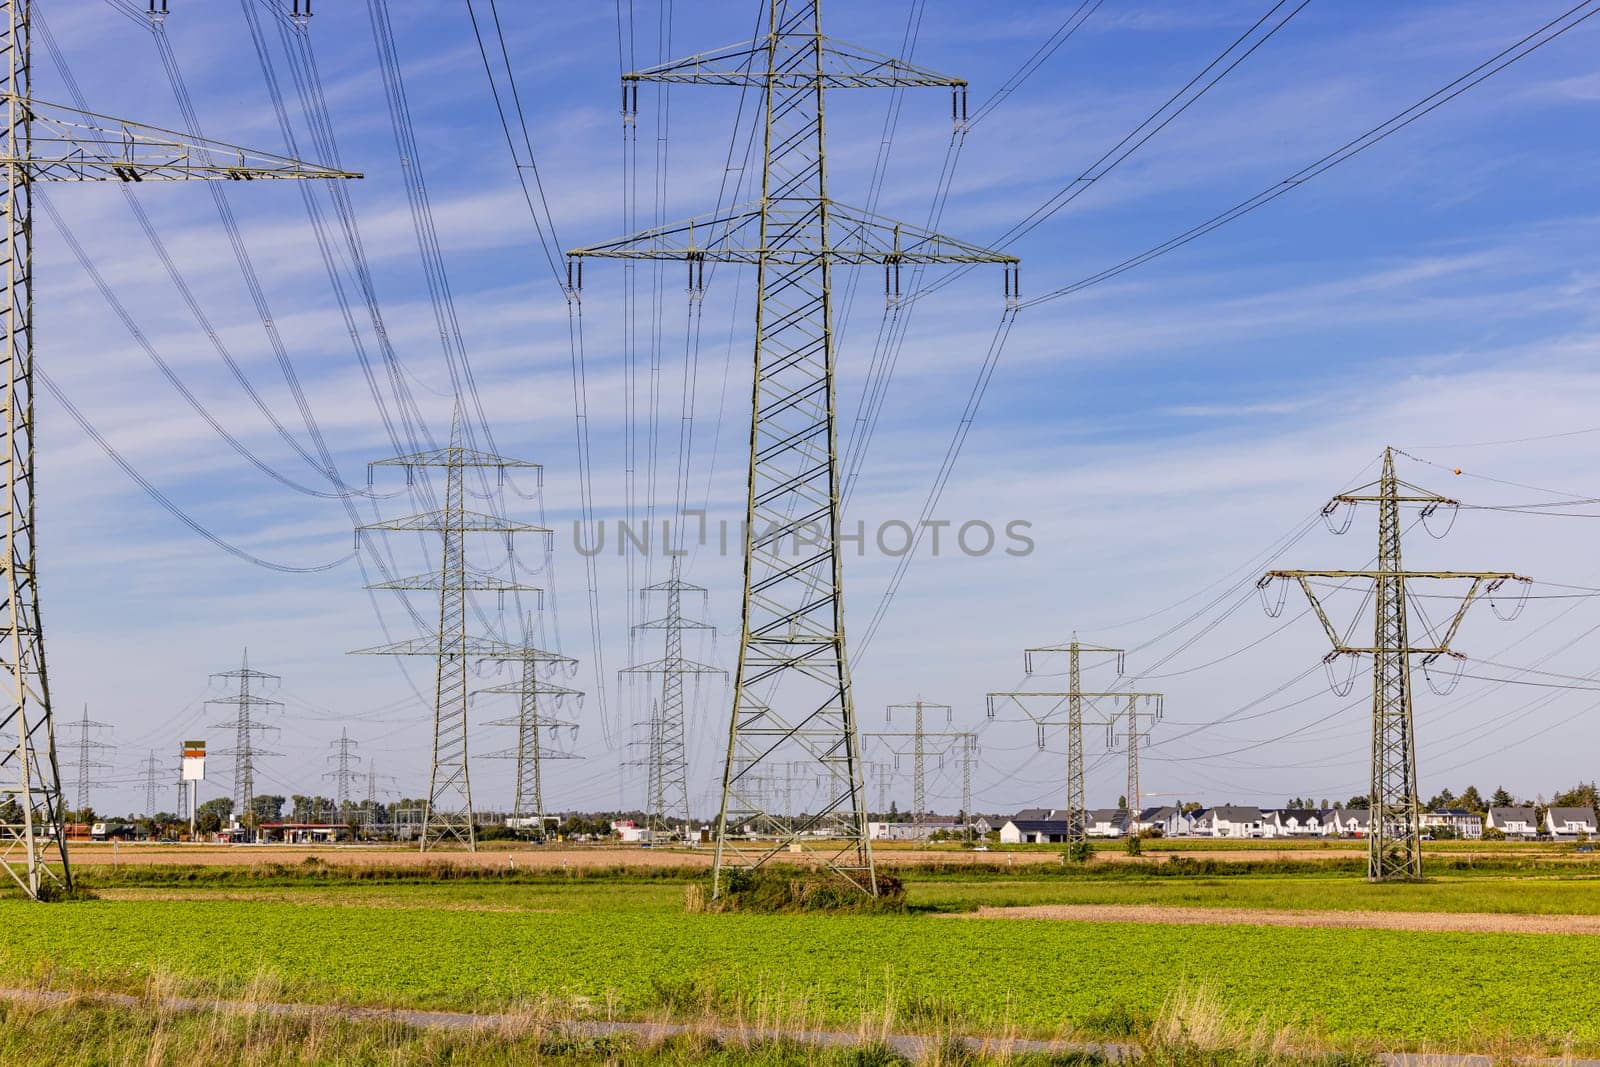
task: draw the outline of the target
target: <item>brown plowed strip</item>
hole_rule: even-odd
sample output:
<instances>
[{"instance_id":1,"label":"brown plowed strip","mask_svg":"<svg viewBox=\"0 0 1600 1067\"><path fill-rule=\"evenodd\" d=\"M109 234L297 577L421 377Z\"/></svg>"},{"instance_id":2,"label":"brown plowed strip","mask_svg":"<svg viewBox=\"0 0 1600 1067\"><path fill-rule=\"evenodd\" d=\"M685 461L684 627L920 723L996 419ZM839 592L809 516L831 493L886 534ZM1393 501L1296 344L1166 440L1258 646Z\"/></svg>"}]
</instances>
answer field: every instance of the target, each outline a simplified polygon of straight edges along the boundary
<instances>
[{"instance_id":1,"label":"brown plowed strip","mask_svg":"<svg viewBox=\"0 0 1600 1067\"><path fill-rule=\"evenodd\" d=\"M1386 911L1312 911L1164 906L1160 905L1044 905L980 908L975 911L944 916L950 918L1033 919L1090 922L1121 922L1193 925L1242 925L1292 927L1347 928L1447 932L1561 934L1600 934L1600 916Z\"/></svg>"}]
</instances>

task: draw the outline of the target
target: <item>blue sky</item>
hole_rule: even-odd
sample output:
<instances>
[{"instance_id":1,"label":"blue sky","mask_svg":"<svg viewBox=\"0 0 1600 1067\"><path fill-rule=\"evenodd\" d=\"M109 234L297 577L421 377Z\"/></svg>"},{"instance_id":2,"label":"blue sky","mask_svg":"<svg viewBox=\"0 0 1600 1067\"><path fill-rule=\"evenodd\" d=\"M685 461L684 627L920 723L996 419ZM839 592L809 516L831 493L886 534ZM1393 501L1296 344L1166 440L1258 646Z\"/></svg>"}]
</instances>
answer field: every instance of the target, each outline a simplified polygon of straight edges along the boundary
<instances>
[{"instance_id":1,"label":"blue sky","mask_svg":"<svg viewBox=\"0 0 1600 1067\"><path fill-rule=\"evenodd\" d=\"M1264 567L1361 567L1374 549L1370 513L1341 540L1318 525L1286 552L1266 552L1340 488L1369 479L1385 443L1409 450L1403 475L1472 503L1495 505L1598 495L1592 473L1600 229L1592 192L1600 98L1595 19L1305 188L1146 267L1020 314L938 511L943 518L1032 523L1033 554L918 559L854 672L863 729L877 729L885 705L923 696L983 734L975 806L986 811L1060 802L1063 756L1016 722L983 723L984 693L1020 682L1023 646L1082 638L1130 647L1129 674L1169 695L1143 773L1146 791L1220 802L1345 797L1366 788L1367 707L1327 691L1321 631L1293 599L1281 619L1265 618L1245 580ZM250 659L285 678L262 789L325 793L328 743L347 727L392 792L424 789L430 716L410 688L431 689L427 666L343 654L385 640L355 566L284 575L220 553L150 501L48 397L40 398L41 557L52 680L59 709L114 723L118 770L98 807L142 809L138 762L208 728L206 676ZM557 533L547 634L581 661L578 753L546 778L553 807L635 806L644 792L628 723L639 714L614 676L629 659L629 575L614 555L597 561L605 674L596 671L582 562L570 549L579 504L567 308L544 263L500 127L465 5L391 1L399 58L462 332L500 452L546 464L541 506ZM1025 297L1060 287L1138 252L1265 188L1476 65L1562 10L1561 4L1314 3L1125 164L1016 244ZM130 463L217 535L273 562L311 566L350 553L350 522L339 503L287 490L232 452L153 368L42 213L36 257L39 363ZM939 228L977 242L991 241L1097 158L1267 10L1265 3L1168 4L1107 1L964 143ZM624 232L617 16L611 4L500 3L504 31L560 242L570 248ZM450 387L406 202L366 4L320 4L309 30L345 165L367 176L348 187L404 379L436 435L448 431ZM227 189L309 407L349 482L392 450L361 375L297 188L284 184ZM916 518L1004 307L998 268L973 272L916 306L850 518ZM1417 677L1422 792L1501 785L1530 797L1593 776L1595 694L1464 679L1452 697L1435 697ZM249 402L184 304L118 190L88 185L47 194L152 345L217 417L269 466L302 483L317 478ZM205 190L147 184L136 191L226 348L303 448L308 436ZM703 306L690 479L715 517L741 513L752 279L716 274ZM178 2L165 28L208 135L273 151L285 149L241 6ZM665 219L715 204L739 92L685 88L641 95L637 174L641 223L653 215L659 153ZM149 32L107 5L38 3L92 109L175 128L183 123ZM1445 541L1412 530L1407 560L1429 567L1512 569L1554 584L1600 586L1584 519L1466 510ZM913 47L916 62L969 78L976 107L1068 16L1068 4L967 5L928 0ZM583 301L596 513L615 520L624 508L625 393L622 270L591 263ZM1578 676L1595 670L1584 635L1600 607L1551 584L1509 625L1477 610L1456 644L1481 660ZM891 144L878 210L922 223L950 137L947 97L908 93ZM633 5L633 55L639 65L748 37L757 4ZM840 91L829 100L830 176L837 199L865 200L890 95ZM661 485L675 460L688 309L677 270L668 269L661 308ZM883 312L878 277L865 272L842 335L840 410L853 416ZM736 647L738 559L702 551L692 562L719 637L696 654L730 668ZM886 53L901 50L911 3L829 6L829 32ZM709 685L692 719L691 792L697 811L711 810L727 692ZM846 566L851 632L864 633L895 564L871 552ZM1092 804L1116 800L1123 762L1090 730ZM479 759L472 768L480 807L506 804L511 768ZM486 702L473 708L473 750L502 749L511 738L481 723L510 711ZM271 17L259 6L303 146L306 128ZM63 101L61 77L37 41L35 95ZM930 773L935 804L957 806L958 767ZM391 599L377 601L384 623L401 637L411 623ZM511 509L532 520L537 504L510 496Z\"/></svg>"}]
</instances>

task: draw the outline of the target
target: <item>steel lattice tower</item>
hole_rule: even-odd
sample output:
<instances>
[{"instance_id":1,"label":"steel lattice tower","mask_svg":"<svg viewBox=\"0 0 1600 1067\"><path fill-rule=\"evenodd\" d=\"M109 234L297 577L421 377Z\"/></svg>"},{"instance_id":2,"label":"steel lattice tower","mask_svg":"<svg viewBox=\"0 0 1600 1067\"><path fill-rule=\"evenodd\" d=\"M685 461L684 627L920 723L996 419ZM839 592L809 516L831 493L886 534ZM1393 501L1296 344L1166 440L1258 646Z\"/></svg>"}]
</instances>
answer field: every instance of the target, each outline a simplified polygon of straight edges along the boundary
<instances>
[{"instance_id":1,"label":"steel lattice tower","mask_svg":"<svg viewBox=\"0 0 1600 1067\"><path fill-rule=\"evenodd\" d=\"M153 818L157 812L160 783L161 765L153 750L150 750L144 765L144 769L146 781L146 815Z\"/></svg>"},{"instance_id":2,"label":"steel lattice tower","mask_svg":"<svg viewBox=\"0 0 1600 1067\"><path fill-rule=\"evenodd\" d=\"M509 694L518 696L518 712L515 717L491 721L488 725L513 727L518 731L515 748L487 754L489 758L515 759L515 793L512 809L512 817L519 820L535 819L535 836L542 840L546 834L547 818L542 783L542 763L546 760L578 758L575 754L545 743L555 740L560 730L577 731L577 722L556 717L552 712L569 699L582 695L580 691L557 684L539 673L560 668L571 669L577 663L575 659L539 648L534 641L535 627L531 617L525 624L523 645L485 657L494 661L511 663L520 667L520 675L509 682L477 691L482 693Z\"/></svg>"},{"instance_id":3,"label":"steel lattice tower","mask_svg":"<svg viewBox=\"0 0 1600 1067\"><path fill-rule=\"evenodd\" d=\"M356 774L352 764L361 762L361 757L353 752L360 744L348 737L347 729L342 729L340 738L330 743L330 747L336 751L326 759L336 762L335 769L322 776L334 778L336 783L335 822L345 817L351 797L350 785Z\"/></svg>"},{"instance_id":4,"label":"steel lattice tower","mask_svg":"<svg viewBox=\"0 0 1600 1067\"><path fill-rule=\"evenodd\" d=\"M4 496L0 541L0 675L6 691L0 698L0 809L17 813L0 817L0 866L34 899L71 885L61 810L61 784L44 651L37 579L34 458L34 367L31 184L41 181L93 181L244 180L274 178L354 178L358 175L35 100L31 94L30 0L0 0L0 215L0 325L5 335L0 359L0 482Z\"/></svg>"},{"instance_id":5,"label":"steel lattice tower","mask_svg":"<svg viewBox=\"0 0 1600 1067\"><path fill-rule=\"evenodd\" d=\"M895 711L908 711L913 713L913 729L909 732L880 732L865 734L865 738L885 741L895 758L897 768L900 756L908 754L895 748L895 744L909 738L912 742L913 780L913 825L920 829L925 824L928 805L926 798L926 762L932 756L942 768L945 755L958 754L962 761L963 775L963 809L970 827L971 766L977 747L977 735L969 732L939 732L926 730L925 712L931 709L944 711L946 726L953 720L952 706L918 700L910 703L890 705L886 707L886 718L891 722Z\"/></svg>"},{"instance_id":6,"label":"steel lattice tower","mask_svg":"<svg viewBox=\"0 0 1600 1067\"><path fill-rule=\"evenodd\" d=\"M570 252L570 257L688 261L693 289L701 286L704 263L741 263L757 267L753 399L747 488L741 632L713 869L713 896L719 891L724 866L759 866L797 846L810 852L820 833L832 842L818 853L822 863L869 894L877 889L866 823L866 799L847 657L842 600L832 281L834 267L882 265L888 282L903 264L1006 263L1008 294L1015 294L1015 258L838 203L828 195L824 97L832 88L950 87L959 121L966 82L823 36L818 0L770 0L765 37L624 75L624 104L633 109L641 81L751 87L761 91L764 132L761 200ZM745 785L764 761L813 760L827 774L827 798L808 819L790 826L772 816ZM744 826L757 830L761 844L747 842Z\"/></svg>"},{"instance_id":7,"label":"steel lattice tower","mask_svg":"<svg viewBox=\"0 0 1600 1067\"><path fill-rule=\"evenodd\" d=\"M1373 705L1368 878L1375 881L1420 878L1422 873L1411 672L1411 656L1424 656L1424 663L1446 656L1461 658L1450 646L1470 606L1480 595L1493 593L1508 580L1530 583L1530 579L1510 572L1407 571L1402 566L1400 510L1404 506L1419 507L1424 518L1442 507L1458 507L1458 502L1401 480L1396 476L1393 447L1385 447L1380 478L1355 492L1336 495L1322 510L1330 518L1341 504L1374 503L1379 507L1377 568L1369 571L1273 570L1261 578L1263 588L1276 578L1297 580L1334 647L1325 658L1329 662L1340 656L1370 655L1373 659ZM1375 606L1374 641L1370 647L1355 646L1334 626L1309 582L1316 578L1344 580L1361 579L1372 581ZM1471 581L1452 620L1432 645L1414 645L1409 637L1406 582L1426 579Z\"/></svg>"},{"instance_id":8,"label":"steel lattice tower","mask_svg":"<svg viewBox=\"0 0 1600 1067\"><path fill-rule=\"evenodd\" d=\"M549 534L549 529L466 509L464 471L471 469L495 470L501 479L507 469L540 470L540 465L472 449L464 444L460 408L454 412L449 446L373 462L368 468L380 466L405 468L409 485L418 469L442 469L445 473L445 500L440 509L358 527L357 538L369 531L414 531L439 533L442 546L438 571L374 584L373 588L413 591L439 591L437 633L359 650L355 654L427 656L436 660L435 721L429 796L419 847L424 851L437 842L454 839L474 851L476 846L468 762L467 719L468 690L467 661L516 652L519 646L467 633L468 595L472 592L503 592L534 588L467 567L465 550L466 534L501 533L510 541L517 532Z\"/></svg>"},{"instance_id":9,"label":"steel lattice tower","mask_svg":"<svg viewBox=\"0 0 1600 1067\"><path fill-rule=\"evenodd\" d=\"M76 766L77 774L75 783L76 795L76 809L81 820L83 812L90 809L90 787L105 784L96 780L99 772L111 769L109 764L94 758L96 753L109 751L112 746L95 738L95 731L112 729L110 724L91 720L85 703L81 718L67 723L65 728L77 731L77 739L70 744L77 750Z\"/></svg>"},{"instance_id":10,"label":"steel lattice tower","mask_svg":"<svg viewBox=\"0 0 1600 1067\"><path fill-rule=\"evenodd\" d=\"M282 702L262 696L259 691L270 683L281 682L281 677L249 668L246 648L240 669L211 675L212 681L237 682L236 695L206 701L207 705L215 704L232 706L235 710L232 721L211 724L217 728L235 730L235 743L233 748L222 753L234 755L233 797L236 816L242 826L251 827L255 818L253 810L255 762L258 757L280 755L257 747L254 736L256 732L271 729L270 725L256 719L255 710L282 706Z\"/></svg>"},{"instance_id":11,"label":"steel lattice tower","mask_svg":"<svg viewBox=\"0 0 1600 1067\"><path fill-rule=\"evenodd\" d=\"M995 718L998 701L1016 705L1037 726L1039 749L1044 749L1046 728L1065 725L1068 731L1066 809L1066 840L1069 857L1087 847L1087 815L1083 737L1085 702L1106 698L1159 698L1161 694L1126 691L1085 691L1081 682L1082 658L1085 654L1115 656L1120 676L1125 650L1081 642L1075 638L1066 644L1025 649L1025 674L1034 675L1036 658L1066 654L1068 661L1068 686L1066 690L997 692L988 694L988 715ZM1029 704L1035 700L1049 700L1047 710L1036 713ZM1112 726L1114 719L1096 719L1097 724ZM1064 703L1066 711L1065 720L1059 716Z\"/></svg>"},{"instance_id":12,"label":"steel lattice tower","mask_svg":"<svg viewBox=\"0 0 1600 1067\"><path fill-rule=\"evenodd\" d=\"M701 620L684 618L682 601L684 593L698 594L704 602L706 589L681 580L680 559L674 555L667 580L641 589L641 599L648 601L652 595L665 597L665 615L636 625L634 631L660 631L663 636L663 657L620 670L619 677L659 676L661 687L647 723L648 734L646 823L653 835L671 836L670 818L681 818L685 837L690 825L686 725L687 709L684 692L684 676L726 675L722 669L687 659L683 650L683 630L706 632L714 628Z\"/></svg>"},{"instance_id":13,"label":"steel lattice tower","mask_svg":"<svg viewBox=\"0 0 1600 1067\"><path fill-rule=\"evenodd\" d=\"M1148 730L1140 728L1140 719L1144 718L1150 722L1158 721L1164 713L1164 697L1159 694L1149 694L1144 696L1147 707L1142 710L1139 705L1141 696L1129 693L1125 706L1120 715L1123 726L1127 757L1127 790L1128 834L1135 837L1139 831L1139 816L1142 809L1140 802L1140 743L1148 737Z\"/></svg>"},{"instance_id":14,"label":"steel lattice tower","mask_svg":"<svg viewBox=\"0 0 1600 1067\"><path fill-rule=\"evenodd\" d=\"M180 742L180 750L176 770L177 804L174 812L180 821L186 821L189 816L188 784L183 777L183 750Z\"/></svg>"}]
</instances>

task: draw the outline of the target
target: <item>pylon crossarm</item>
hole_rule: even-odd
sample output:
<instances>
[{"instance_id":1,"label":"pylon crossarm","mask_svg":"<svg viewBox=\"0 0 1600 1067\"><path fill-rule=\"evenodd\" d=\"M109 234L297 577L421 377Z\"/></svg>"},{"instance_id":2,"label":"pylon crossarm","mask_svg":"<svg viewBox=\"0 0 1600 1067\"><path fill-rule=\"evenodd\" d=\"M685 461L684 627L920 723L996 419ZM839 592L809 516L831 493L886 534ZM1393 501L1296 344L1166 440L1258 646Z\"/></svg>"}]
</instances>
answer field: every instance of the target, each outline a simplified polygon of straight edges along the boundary
<instances>
[{"instance_id":1,"label":"pylon crossarm","mask_svg":"<svg viewBox=\"0 0 1600 1067\"><path fill-rule=\"evenodd\" d=\"M619 677L629 675L654 674L727 675L727 670L718 667L678 658L670 659L663 658L617 670Z\"/></svg>"},{"instance_id":2,"label":"pylon crossarm","mask_svg":"<svg viewBox=\"0 0 1600 1067\"><path fill-rule=\"evenodd\" d=\"M851 265L892 264L1018 264L1017 257L834 201L796 198L768 202L767 244L761 243L762 204L755 202L674 222L596 245L568 250L567 257L660 260L702 260L712 262L800 266L822 262ZM787 236L785 223L798 229L815 230L825 203L828 230L821 248L812 241L794 241Z\"/></svg>"},{"instance_id":3,"label":"pylon crossarm","mask_svg":"<svg viewBox=\"0 0 1600 1067\"><path fill-rule=\"evenodd\" d=\"M510 458L457 445L453 445L369 462L368 467L460 467L502 469L523 469L542 470L542 464Z\"/></svg>"},{"instance_id":4,"label":"pylon crossarm","mask_svg":"<svg viewBox=\"0 0 1600 1067\"><path fill-rule=\"evenodd\" d=\"M78 181L329 179L357 179L362 175L216 141L34 99L20 100L33 124L28 157L0 156L0 164L24 167L33 180ZM14 93L0 94L0 107L20 99Z\"/></svg>"},{"instance_id":5,"label":"pylon crossarm","mask_svg":"<svg viewBox=\"0 0 1600 1067\"><path fill-rule=\"evenodd\" d=\"M1324 571L1302 570L1275 570L1267 572L1267 577L1305 579L1315 578L1342 579L1356 578L1377 579L1398 578L1408 580L1414 579L1508 581L1533 582L1532 578L1512 572L1476 572L1385 570L1330 570Z\"/></svg>"},{"instance_id":6,"label":"pylon crossarm","mask_svg":"<svg viewBox=\"0 0 1600 1067\"><path fill-rule=\"evenodd\" d=\"M482 572L468 571L460 584L462 588L473 591L504 592L522 592L543 593L540 587L525 584ZM367 588L409 591L440 590L443 586L445 576L436 571L424 574L404 577L371 584Z\"/></svg>"},{"instance_id":7,"label":"pylon crossarm","mask_svg":"<svg viewBox=\"0 0 1600 1067\"><path fill-rule=\"evenodd\" d=\"M466 658L505 660L520 660L533 659L543 662L574 662L571 658L558 653L529 648L475 635L467 635L461 643L462 653ZM384 655L417 655L438 658L442 652L438 637L417 637L368 648L355 650L349 654Z\"/></svg>"},{"instance_id":8,"label":"pylon crossarm","mask_svg":"<svg viewBox=\"0 0 1600 1067\"><path fill-rule=\"evenodd\" d=\"M921 87L966 88L967 80L940 73L854 44L824 39L820 49L820 69L798 67L769 71L761 60L769 50L769 38L746 42L740 42L624 74L623 83L664 82L764 88L770 85L773 89ZM808 34L785 34L780 31L779 37L812 36Z\"/></svg>"},{"instance_id":9,"label":"pylon crossarm","mask_svg":"<svg viewBox=\"0 0 1600 1067\"><path fill-rule=\"evenodd\" d=\"M548 535L554 533L551 528L461 509L431 511L396 519L365 524L357 527L357 531L457 531L511 533L538 533Z\"/></svg>"}]
</instances>

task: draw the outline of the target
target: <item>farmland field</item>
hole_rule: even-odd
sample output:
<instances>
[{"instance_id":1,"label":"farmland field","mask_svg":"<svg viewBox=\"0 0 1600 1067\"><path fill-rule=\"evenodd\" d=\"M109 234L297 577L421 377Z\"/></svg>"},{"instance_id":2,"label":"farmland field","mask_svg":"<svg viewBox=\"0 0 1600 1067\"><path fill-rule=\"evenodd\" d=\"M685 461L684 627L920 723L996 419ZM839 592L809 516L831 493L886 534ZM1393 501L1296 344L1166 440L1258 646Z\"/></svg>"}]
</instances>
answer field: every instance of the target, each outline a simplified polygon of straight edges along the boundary
<instances>
[{"instance_id":1,"label":"farmland field","mask_svg":"<svg viewBox=\"0 0 1600 1067\"><path fill-rule=\"evenodd\" d=\"M438 878L396 867L391 881L319 865L266 871L121 867L85 873L101 899L45 906L0 899L0 971L6 984L141 991L152 979L197 995L237 996L266 982L283 1001L505 1011L537 1000L560 1015L650 1018L685 1014L744 1017L758 1004L793 1005L817 1025L853 1030L865 1016L891 1016L898 1028L1123 1038L1140 1033L1182 991L1203 990L1243 1023L1292 1028L1326 1043L1373 1042L1385 1047L1478 1047L1507 1040L1532 1049L1600 1051L1600 1025L1582 997L1530 996L1538 989L1580 990L1600 965L1600 937L1573 933L1520 934L1236 925L948 918L984 906L1071 904L1247 909L1594 916L1600 913L1600 880L1592 866L1571 867L1552 853L1549 865L1452 871L1424 884L1375 886L1334 868L1279 873L1271 861L1221 877L1120 868L1097 874L1045 869L906 870L912 912L903 915L689 914L681 906L691 873L666 870L558 875L526 867Z\"/></svg>"}]
</instances>

